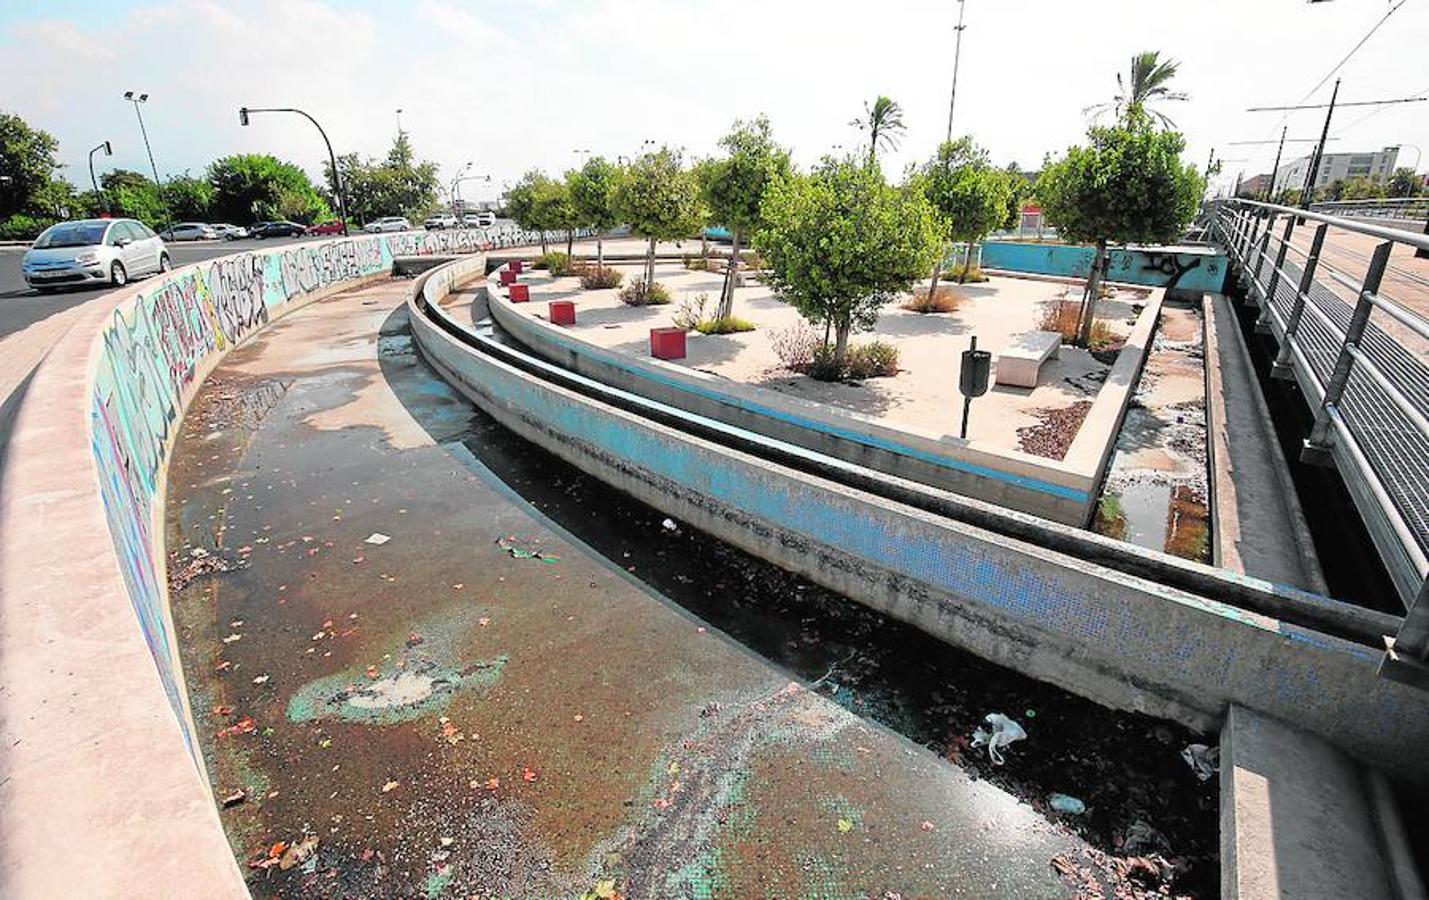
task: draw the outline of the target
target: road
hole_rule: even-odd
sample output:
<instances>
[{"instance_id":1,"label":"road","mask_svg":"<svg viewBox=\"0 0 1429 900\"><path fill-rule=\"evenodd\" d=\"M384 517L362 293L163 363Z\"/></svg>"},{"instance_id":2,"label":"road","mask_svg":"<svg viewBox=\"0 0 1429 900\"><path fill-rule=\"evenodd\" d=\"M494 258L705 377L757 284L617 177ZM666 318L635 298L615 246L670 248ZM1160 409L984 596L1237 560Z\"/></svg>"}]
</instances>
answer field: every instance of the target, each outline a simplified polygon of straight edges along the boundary
<instances>
[{"instance_id":1,"label":"road","mask_svg":"<svg viewBox=\"0 0 1429 900\"><path fill-rule=\"evenodd\" d=\"M107 284L63 289L57 293L42 295L28 287L22 278L21 261L26 247L0 247L0 339L65 310L81 304L111 288ZM175 267L227 254L310 240L314 238L279 238L277 239L172 243L167 245Z\"/></svg>"}]
</instances>

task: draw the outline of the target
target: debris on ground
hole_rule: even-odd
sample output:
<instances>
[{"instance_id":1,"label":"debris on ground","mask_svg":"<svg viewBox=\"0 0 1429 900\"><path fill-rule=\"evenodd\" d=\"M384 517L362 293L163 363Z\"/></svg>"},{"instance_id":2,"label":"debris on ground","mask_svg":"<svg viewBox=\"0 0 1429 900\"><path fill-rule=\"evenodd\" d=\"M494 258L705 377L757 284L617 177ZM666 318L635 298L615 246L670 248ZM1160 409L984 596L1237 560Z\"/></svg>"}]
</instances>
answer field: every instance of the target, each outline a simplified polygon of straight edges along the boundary
<instances>
[{"instance_id":1,"label":"debris on ground","mask_svg":"<svg viewBox=\"0 0 1429 900\"><path fill-rule=\"evenodd\" d=\"M665 532L672 534L678 534L680 530L676 522L670 518L665 518L660 525Z\"/></svg>"},{"instance_id":2,"label":"debris on ground","mask_svg":"<svg viewBox=\"0 0 1429 900\"><path fill-rule=\"evenodd\" d=\"M308 835L297 843L290 846L283 853L278 864L279 868L285 871L306 861L316 850L319 840L316 835Z\"/></svg>"},{"instance_id":3,"label":"debris on ground","mask_svg":"<svg viewBox=\"0 0 1429 900\"><path fill-rule=\"evenodd\" d=\"M548 563L554 563L559 557L541 550L538 543L532 540L520 538L514 535L499 537L495 543L504 550L512 557L518 559L536 559Z\"/></svg>"},{"instance_id":4,"label":"debris on ground","mask_svg":"<svg viewBox=\"0 0 1429 900\"><path fill-rule=\"evenodd\" d=\"M365 543L372 545L380 546L392 540L389 536L380 532L374 532L365 539Z\"/></svg>"},{"instance_id":5,"label":"debris on ground","mask_svg":"<svg viewBox=\"0 0 1429 900\"><path fill-rule=\"evenodd\" d=\"M195 547L190 549L188 561L183 561L183 555L177 552L171 555L168 571L169 590L173 593L180 592L196 579L205 575L227 573L246 567L248 563L248 558L220 549L211 550Z\"/></svg>"},{"instance_id":6,"label":"debris on ground","mask_svg":"<svg viewBox=\"0 0 1429 900\"><path fill-rule=\"evenodd\" d=\"M253 733L256 729L256 724L254 719L250 716L245 715L232 725L226 727L217 732L216 737L223 738L235 735Z\"/></svg>"},{"instance_id":7,"label":"debris on ground","mask_svg":"<svg viewBox=\"0 0 1429 900\"><path fill-rule=\"evenodd\" d=\"M1038 420L1038 424L1017 429L1020 450L1029 454L1059 460L1064 458L1092 405L1091 400L1083 400L1061 408L1045 408L1032 410L1030 414Z\"/></svg>"},{"instance_id":8,"label":"debris on ground","mask_svg":"<svg viewBox=\"0 0 1429 900\"><path fill-rule=\"evenodd\" d=\"M1002 765L1005 760L1000 750L1015 742L1026 738L1027 734L1020 724L1003 714L994 712L986 715L984 719L992 728L991 732L979 728L973 733L971 746L976 747L986 746L988 754L994 765Z\"/></svg>"},{"instance_id":9,"label":"debris on ground","mask_svg":"<svg viewBox=\"0 0 1429 900\"><path fill-rule=\"evenodd\" d=\"M1080 815L1086 811L1086 807L1083 801L1075 797L1060 793L1052 793L1048 799L1048 804L1054 811L1075 815Z\"/></svg>"},{"instance_id":10,"label":"debris on ground","mask_svg":"<svg viewBox=\"0 0 1429 900\"><path fill-rule=\"evenodd\" d=\"M1192 770L1200 781L1205 782L1219 772L1219 748L1197 743L1189 745L1183 749L1181 754L1182 758Z\"/></svg>"},{"instance_id":11,"label":"debris on ground","mask_svg":"<svg viewBox=\"0 0 1429 900\"><path fill-rule=\"evenodd\" d=\"M226 809L241 803L247 799L247 794L245 790L240 788L230 793L222 798L222 807Z\"/></svg>"}]
</instances>

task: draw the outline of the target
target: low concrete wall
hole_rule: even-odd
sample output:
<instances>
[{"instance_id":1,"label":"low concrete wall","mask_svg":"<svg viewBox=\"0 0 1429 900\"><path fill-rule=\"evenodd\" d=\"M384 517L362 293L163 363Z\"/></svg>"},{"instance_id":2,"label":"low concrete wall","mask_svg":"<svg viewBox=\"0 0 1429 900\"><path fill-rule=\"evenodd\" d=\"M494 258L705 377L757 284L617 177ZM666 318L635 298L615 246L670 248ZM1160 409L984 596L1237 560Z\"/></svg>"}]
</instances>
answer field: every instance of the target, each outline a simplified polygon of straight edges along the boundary
<instances>
[{"instance_id":1,"label":"low concrete wall","mask_svg":"<svg viewBox=\"0 0 1429 900\"><path fill-rule=\"evenodd\" d=\"M71 326L36 372L17 414L0 475L0 747L0 894L7 896L246 896L247 891L223 832L197 750L169 613L162 542L166 463L186 405L217 361L272 322L300 305L388 274L394 256L476 251L486 240L474 231L396 233L291 245L210 260L96 298L77 310Z\"/></svg>"},{"instance_id":2,"label":"low concrete wall","mask_svg":"<svg viewBox=\"0 0 1429 900\"><path fill-rule=\"evenodd\" d=\"M543 303L512 304L507 290L493 277L487 282L492 320L540 357L601 382L671 406L881 472L971 496L1062 523L1083 526L1090 520L1098 489L1153 334L1163 295L1154 292L1063 460L1054 460L950 436L885 425L876 419L686 367L602 348L536 316Z\"/></svg>"},{"instance_id":3,"label":"low concrete wall","mask_svg":"<svg viewBox=\"0 0 1429 900\"><path fill-rule=\"evenodd\" d=\"M1193 293L1222 291L1228 267L1225 254L1214 247L1142 247L1111 250L1108 277L1112 281L1150 286ZM1084 279L1088 276L1094 252L1093 247L1061 244L1003 241L987 241L982 244L982 266L986 268Z\"/></svg>"},{"instance_id":4,"label":"low concrete wall","mask_svg":"<svg viewBox=\"0 0 1429 900\"><path fill-rule=\"evenodd\" d=\"M419 348L450 382L511 430L674 517L979 655L1111 706L1169 717L1200 729L1216 729L1232 703L1286 719L1404 777L1429 781L1429 761L1420 750L1429 733L1429 697L1376 676L1377 649L1235 608L930 514L701 440L537 379L461 343L420 312L414 299L412 325ZM443 282L428 281L421 290L433 305L445 291Z\"/></svg>"}]
</instances>

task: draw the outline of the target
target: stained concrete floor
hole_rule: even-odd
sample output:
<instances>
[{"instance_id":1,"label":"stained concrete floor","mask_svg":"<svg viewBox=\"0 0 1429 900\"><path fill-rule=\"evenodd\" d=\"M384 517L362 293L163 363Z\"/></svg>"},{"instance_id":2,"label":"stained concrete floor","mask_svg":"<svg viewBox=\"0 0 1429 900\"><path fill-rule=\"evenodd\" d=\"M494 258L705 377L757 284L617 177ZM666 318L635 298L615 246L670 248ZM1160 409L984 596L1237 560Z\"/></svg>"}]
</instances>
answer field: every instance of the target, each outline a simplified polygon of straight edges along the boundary
<instances>
[{"instance_id":1,"label":"stained concrete floor","mask_svg":"<svg viewBox=\"0 0 1429 900\"><path fill-rule=\"evenodd\" d=\"M393 282L331 298L293 314L224 361L190 411L170 469L168 537L175 612L199 737L229 837L257 895L745 897L1054 897L1075 895L1080 875L1065 882L1049 864L1054 857L1081 863L1095 850L1057 817L938 755L830 699L845 676L835 661L824 678L801 679L650 588L628 554L599 553L532 507L480 462L481 418L417 360L394 312L411 284ZM1182 736L1157 725L1170 774ZM1168 801L1184 805L1195 794L1167 773ZM1008 756L1031 756L1040 725L1024 719L1032 736ZM757 587L729 585L731 607Z\"/></svg>"}]
</instances>

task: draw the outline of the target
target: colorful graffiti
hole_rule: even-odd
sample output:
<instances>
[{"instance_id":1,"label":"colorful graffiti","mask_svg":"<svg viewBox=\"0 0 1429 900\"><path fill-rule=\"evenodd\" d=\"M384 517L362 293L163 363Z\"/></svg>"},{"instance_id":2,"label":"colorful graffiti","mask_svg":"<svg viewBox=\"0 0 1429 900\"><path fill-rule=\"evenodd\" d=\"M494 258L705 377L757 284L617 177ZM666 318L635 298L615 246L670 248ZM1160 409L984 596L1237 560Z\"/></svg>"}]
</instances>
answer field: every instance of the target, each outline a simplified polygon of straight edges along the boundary
<instances>
[{"instance_id":1,"label":"colorful graffiti","mask_svg":"<svg viewBox=\"0 0 1429 900\"><path fill-rule=\"evenodd\" d=\"M1178 248L1131 248L1110 250L1109 278L1116 281L1197 292L1221 292L1227 269L1224 253L1208 247ZM1087 278L1093 254L1092 247L1056 244L1002 241L986 241L982 247L982 266L986 268L1078 278Z\"/></svg>"},{"instance_id":2,"label":"colorful graffiti","mask_svg":"<svg viewBox=\"0 0 1429 900\"><path fill-rule=\"evenodd\" d=\"M92 377L90 436L108 525L129 596L176 716L190 739L180 693L156 551L156 499L176 424L207 360L234 347L270 321L285 305L322 289L392 269L393 257L468 252L538 242L541 235L522 232L491 233L479 229L370 235L224 257L145 283L133 298L119 305L103 334L101 355Z\"/></svg>"}]
</instances>

